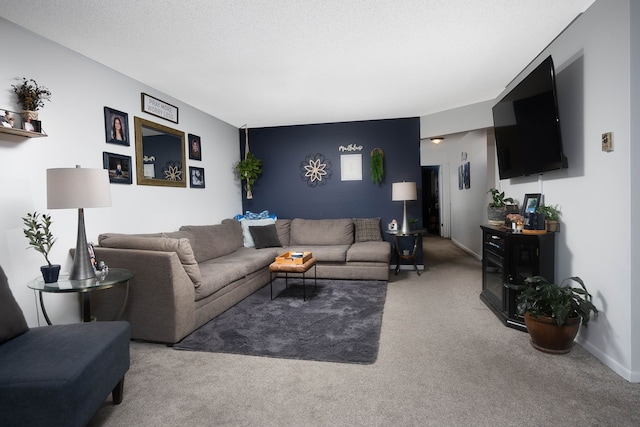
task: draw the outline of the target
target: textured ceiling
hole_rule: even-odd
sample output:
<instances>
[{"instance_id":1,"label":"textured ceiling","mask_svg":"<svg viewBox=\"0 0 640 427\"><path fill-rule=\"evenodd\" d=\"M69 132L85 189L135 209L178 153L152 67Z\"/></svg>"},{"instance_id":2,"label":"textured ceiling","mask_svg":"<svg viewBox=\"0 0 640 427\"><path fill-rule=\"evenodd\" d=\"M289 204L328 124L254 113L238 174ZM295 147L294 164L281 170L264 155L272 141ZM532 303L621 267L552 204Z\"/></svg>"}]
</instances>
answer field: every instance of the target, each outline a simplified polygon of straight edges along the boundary
<instances>
[{"instance_id":1,"label":"textured ceiling","mask_svg":"<svg viewBox=\"0 0 640 427\"><path fill-rule=\"evenodd\" d=\"M495 98L513 78L577 16L592 4L594 0L280 0L55 0L0 0L0 16L236 126L256 127L420 116Z\"/></svg>"}]
</instances>

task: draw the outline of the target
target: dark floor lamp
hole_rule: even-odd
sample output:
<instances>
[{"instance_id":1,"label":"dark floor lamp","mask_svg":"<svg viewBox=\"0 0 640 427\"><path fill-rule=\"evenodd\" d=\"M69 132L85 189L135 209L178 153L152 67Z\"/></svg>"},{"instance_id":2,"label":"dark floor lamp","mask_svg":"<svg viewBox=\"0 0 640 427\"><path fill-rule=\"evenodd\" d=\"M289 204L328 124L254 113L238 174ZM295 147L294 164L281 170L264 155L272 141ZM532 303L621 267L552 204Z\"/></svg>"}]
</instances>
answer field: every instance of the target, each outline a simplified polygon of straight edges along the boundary
<instances>
[{"instance_id":1,"label":"dark floor lamp","mask_svg":"<svg viewBox=\"0 0 640 427\"><path fill-rule=\"evenodd\" d=\"M76 249L73 264L69 278L73 280L83 280L95 278L95 274L88 250L84 218L84 208L111 207L110 183L107 169L94 169L77 167L75 168L67 168L47 169L47 209L61 209L78 208L78 227Z\"/></svg>"}]
</instances>

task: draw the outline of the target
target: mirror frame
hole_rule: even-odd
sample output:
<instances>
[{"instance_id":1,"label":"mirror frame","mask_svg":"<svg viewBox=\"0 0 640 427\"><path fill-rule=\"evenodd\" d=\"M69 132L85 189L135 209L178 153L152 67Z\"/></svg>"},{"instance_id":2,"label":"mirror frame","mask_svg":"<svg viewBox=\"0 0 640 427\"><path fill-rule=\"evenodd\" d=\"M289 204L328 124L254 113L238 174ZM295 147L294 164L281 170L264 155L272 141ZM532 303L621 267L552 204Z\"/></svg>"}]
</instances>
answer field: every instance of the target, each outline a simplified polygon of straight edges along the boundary
<instances>
[{"instance_id":1,"label":"mirror frame","mask_svg":"<svg viewBox=\"0 0 640 427\"><path fill-rule=\"evenodd\" d=\"M146 185L176 187L187 187L187 182L186 162L185 153L185 133L181 131L153 122L138 117L134 117L135 137L136 163L137 185ZM144 176L144 155L142 129L143 127L151 129L158 132L171 135L181 139L180 149L182 166L182 179L179 181L173 181L165 179L153 178L148 178Z\"/></svg>"}]
</instances>

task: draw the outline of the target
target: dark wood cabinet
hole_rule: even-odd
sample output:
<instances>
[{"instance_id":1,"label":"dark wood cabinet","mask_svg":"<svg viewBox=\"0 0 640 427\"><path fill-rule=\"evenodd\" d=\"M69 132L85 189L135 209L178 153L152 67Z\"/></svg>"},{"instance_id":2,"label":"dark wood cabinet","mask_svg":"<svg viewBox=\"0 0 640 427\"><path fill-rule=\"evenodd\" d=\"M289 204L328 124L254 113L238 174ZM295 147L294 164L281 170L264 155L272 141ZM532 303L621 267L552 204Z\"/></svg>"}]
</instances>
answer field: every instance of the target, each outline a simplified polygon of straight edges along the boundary
<instances>
[{"instance_id":1,"label":"dark wood cabinet","mask_svg":"<svg viewBox=\"0 0 640 427\"><path fill-rule=\"evenodd\" d=\"M524 280L528 277L538 275L545 277L548 281L555 281L554 259L555 255L555 233L535 234L517 234L504 227L481 226L483 239L482 252L482 290L480 298L501 320L505 325L517 329L526 330L523 317L518 314L516 310L518 291L504 287L504 283L524 284Z\"/></svg>"}]
</instances>

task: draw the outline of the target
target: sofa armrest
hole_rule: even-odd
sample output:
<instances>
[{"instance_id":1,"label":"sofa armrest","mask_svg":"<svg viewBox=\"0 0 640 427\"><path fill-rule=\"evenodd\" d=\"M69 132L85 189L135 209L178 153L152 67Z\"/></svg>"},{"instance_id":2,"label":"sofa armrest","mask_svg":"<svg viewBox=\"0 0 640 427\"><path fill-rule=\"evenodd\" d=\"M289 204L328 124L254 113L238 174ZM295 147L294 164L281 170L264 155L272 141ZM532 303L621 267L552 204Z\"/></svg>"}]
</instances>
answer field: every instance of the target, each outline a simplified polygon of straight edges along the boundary
<instances>
[{"instance_id":1,"label":"sofa armrest","mask_svg":"<svg viewBox=\"0 0 640 427\"><path fill-rule=\"evenodd\" d=\"M122 319L131 322L132 338L156 342L175 343L194 330L195 322L195 292L193 283L175 252L169 252L129 249L95 247L96 258L111 267L127 268L135 271L135 276L130 280L128 298ZM99 316L101 311L113 312L113 306L121 306L125 295L117 295L124 292L125 287L116 287L106 291L94 292L92 296L92 312Z\"/></svg>"}]
</instances>

